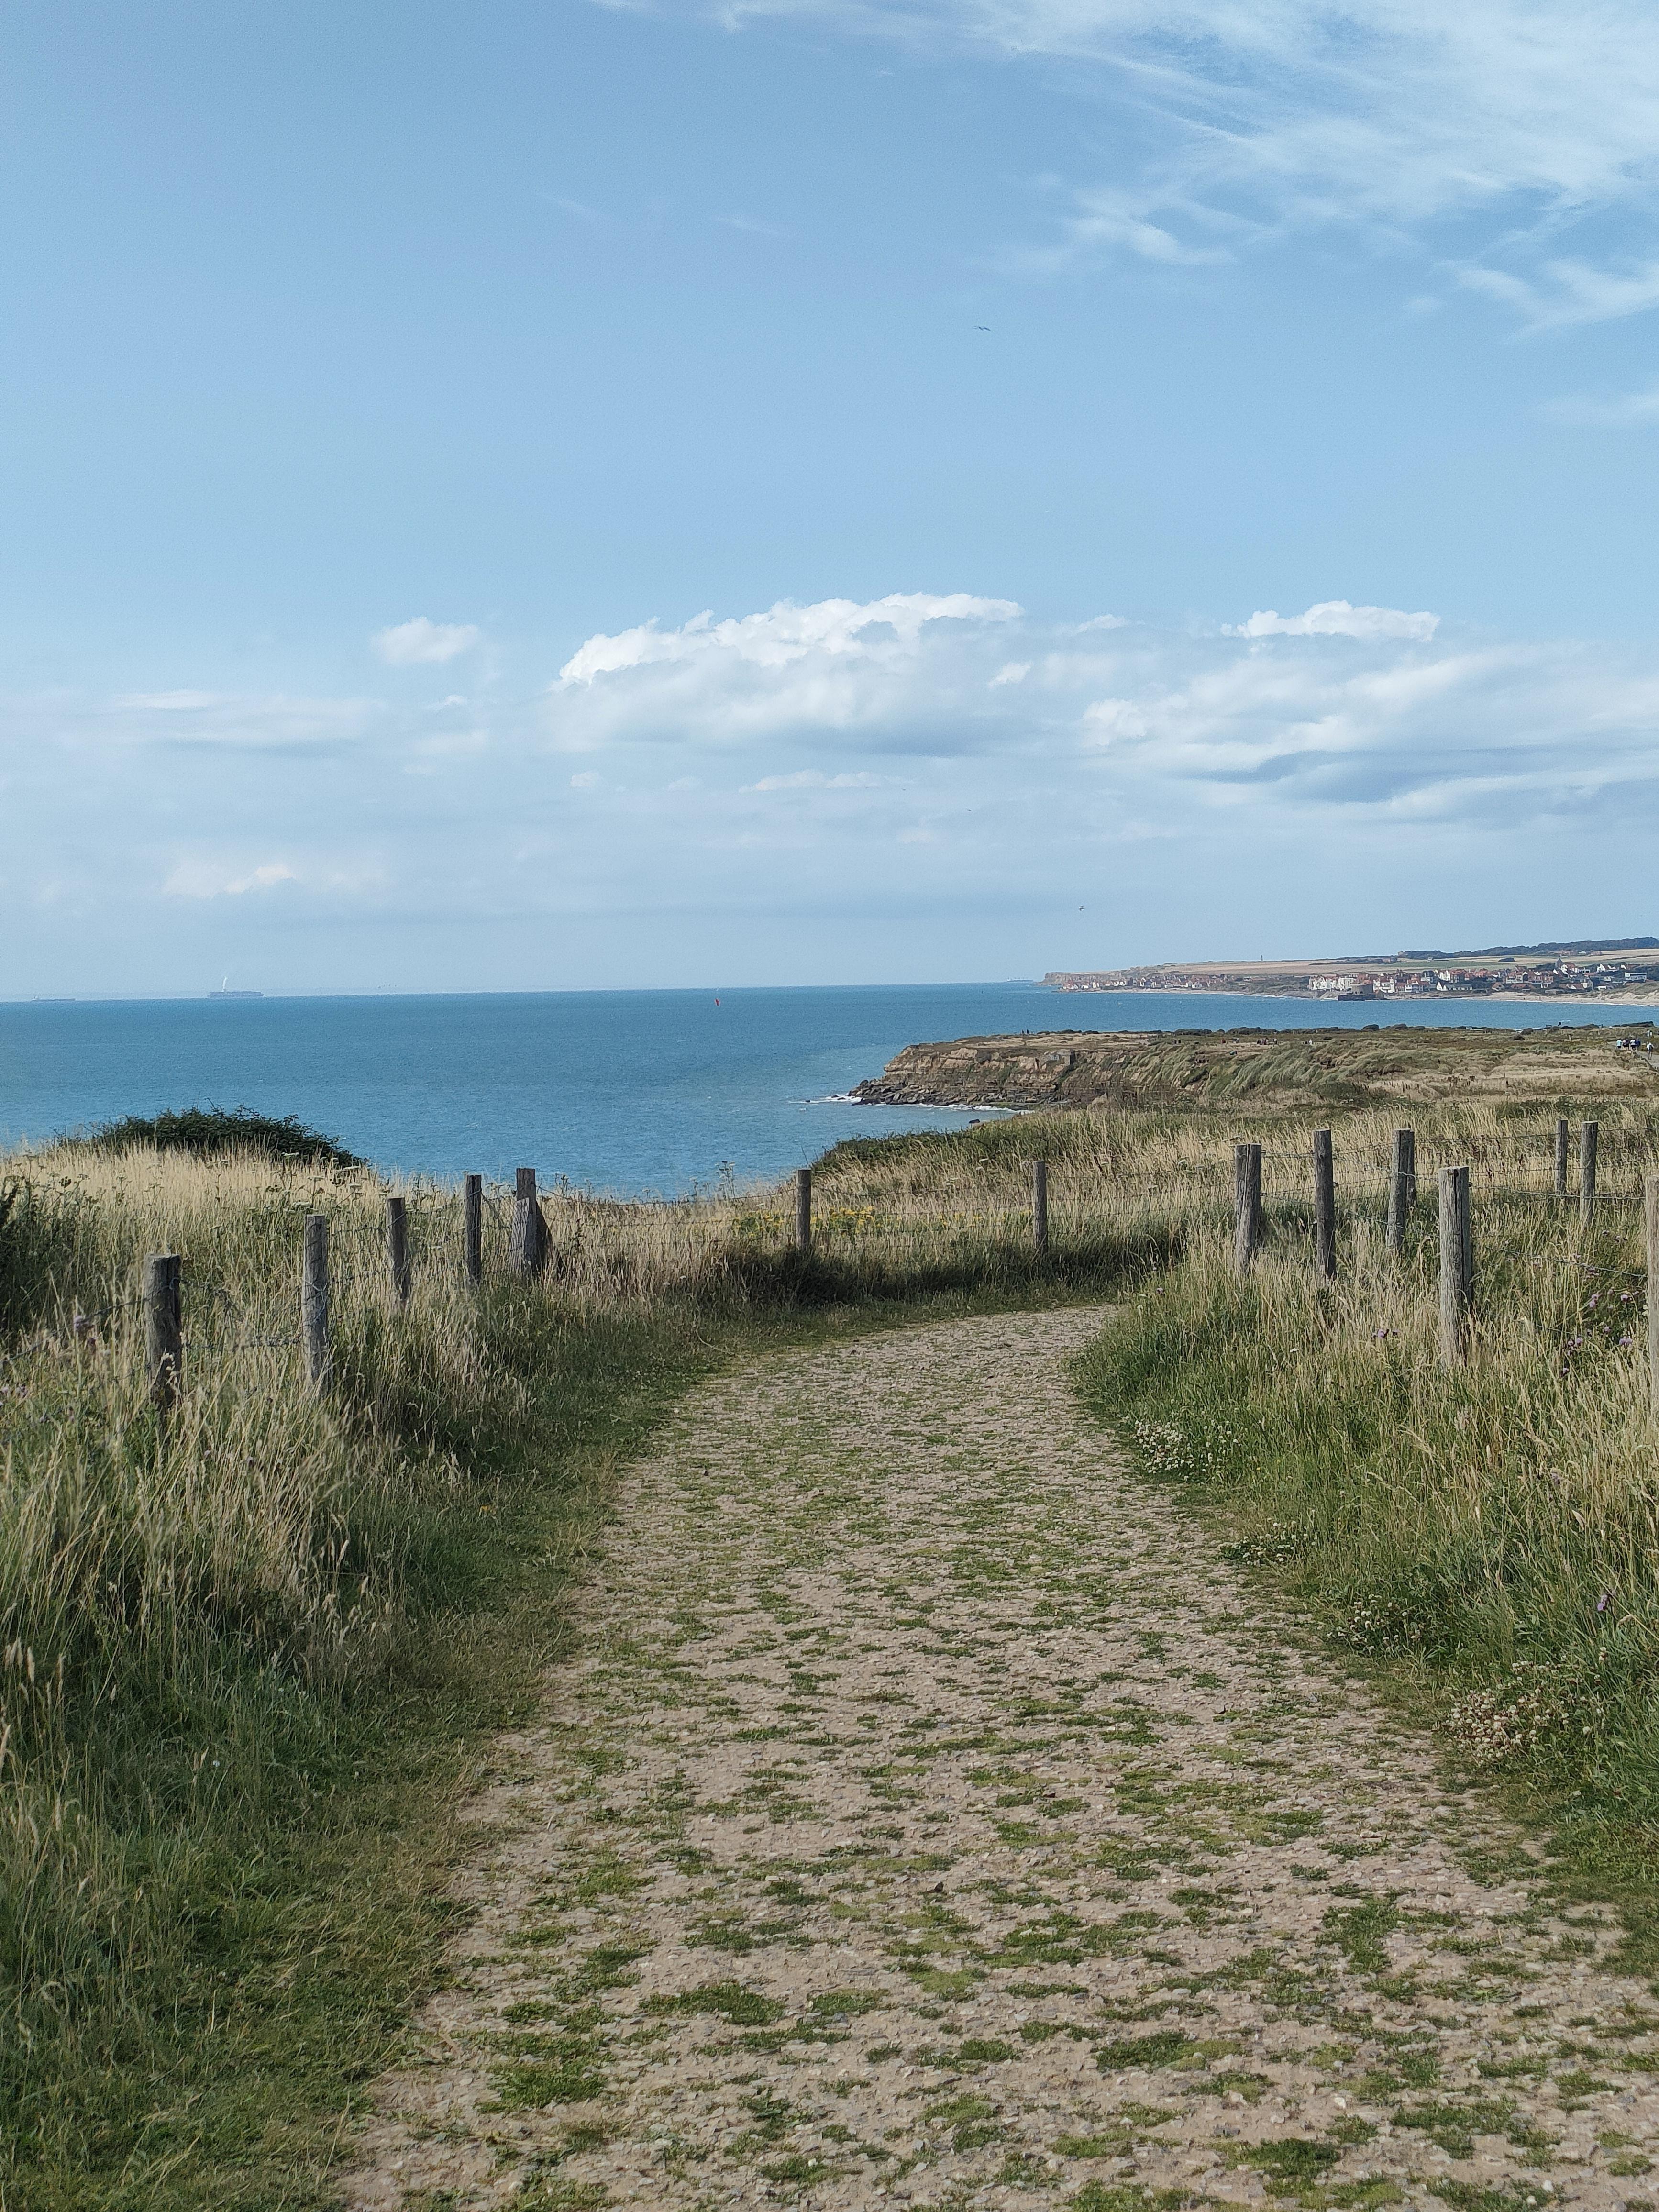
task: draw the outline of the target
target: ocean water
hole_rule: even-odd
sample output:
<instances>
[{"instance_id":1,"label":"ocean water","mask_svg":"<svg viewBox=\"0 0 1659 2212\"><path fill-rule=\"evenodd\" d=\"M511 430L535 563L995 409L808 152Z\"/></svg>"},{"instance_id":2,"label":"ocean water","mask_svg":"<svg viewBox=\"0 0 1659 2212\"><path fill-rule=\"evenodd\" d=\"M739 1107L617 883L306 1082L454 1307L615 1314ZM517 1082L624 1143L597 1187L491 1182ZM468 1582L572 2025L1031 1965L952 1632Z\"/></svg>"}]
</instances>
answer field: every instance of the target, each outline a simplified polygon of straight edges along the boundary
<instances>
[{"instance_id":1,"label":"ocean water","mask_svg":"<svg viewBox=\"0 0 1659 2212\"><path fill-rule=\"evenodd\" d=\"M1158 1030L1413 1024L1547 1025L1562 1020L1627 1025L1647 1009L1435 1002L1402 1006L1170 994L1060 994L1031 982L975 985L0 1005L0 1147L131 1113L207 1103L297 1116L386 1168L452 1178L473 1170L503 1178L520 1164L613 1194L680 1193L731 1174L741 1182L780 1176L847 1135L963 1124L963 1110L859 1106L844 1095L908 1042L1043 1029Z\"/></svg>"}]
</instances>

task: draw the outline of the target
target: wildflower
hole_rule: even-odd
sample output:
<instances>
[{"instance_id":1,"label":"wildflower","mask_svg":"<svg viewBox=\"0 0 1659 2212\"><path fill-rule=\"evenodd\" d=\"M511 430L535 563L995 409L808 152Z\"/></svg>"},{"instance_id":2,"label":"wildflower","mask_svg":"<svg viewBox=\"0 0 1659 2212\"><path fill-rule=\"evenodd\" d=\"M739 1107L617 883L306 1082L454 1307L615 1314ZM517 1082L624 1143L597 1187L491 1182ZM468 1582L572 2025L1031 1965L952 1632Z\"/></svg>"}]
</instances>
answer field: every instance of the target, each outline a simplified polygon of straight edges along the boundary
<instances>
[{"instance_id":1,"label":"wildflower","mask_svg":"<svg viewBox=\"0 0 1659 2212\"><path fill-rule=\"evenodd\" d=\"M1603 1591L1598 1599L1596 1608L1598 1615L1605 1613L1610 1601L1610 1592Z\"/></svg>"}]
</instances>

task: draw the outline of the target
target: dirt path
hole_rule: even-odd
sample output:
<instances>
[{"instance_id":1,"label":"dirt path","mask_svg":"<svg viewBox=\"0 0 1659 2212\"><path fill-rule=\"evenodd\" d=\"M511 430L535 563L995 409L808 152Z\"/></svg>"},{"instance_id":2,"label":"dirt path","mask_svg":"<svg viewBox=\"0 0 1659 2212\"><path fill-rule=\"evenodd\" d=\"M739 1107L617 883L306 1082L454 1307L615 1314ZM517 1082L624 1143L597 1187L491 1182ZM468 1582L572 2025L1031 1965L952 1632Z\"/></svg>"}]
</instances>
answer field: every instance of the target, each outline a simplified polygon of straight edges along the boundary
<instances>
[{"instance_id":1,"label":"dirt path","mask_svg":"<svg viewBox=\"0 0 1659 2212\"><path fill-rule=\"evenodd\" d=\"M428 2017L425 2061L389 2081L347 2189L354 2207L595 2206L1070 2206L1107 2212L1273 2201L1347 2209L1401 2199L1491 2212L1565 2203L1650 2212L1645 2172L1659 2121L1650 1991L1607 1963L1615 1933L1597 1914L1553 1911L1524 1848L1437 1785L1429 1757L1340 1679L1281 1639L1206 1540L1120 1465L1071 1398L1065 1364L1103 1317L1078 1311L957 1322L790 1357L702 1388L633 1475L580 1609L581 1643L539 1729L503 1745L501 1778L480 1805L476 1920Z\"/></svg>"}]
</instances>

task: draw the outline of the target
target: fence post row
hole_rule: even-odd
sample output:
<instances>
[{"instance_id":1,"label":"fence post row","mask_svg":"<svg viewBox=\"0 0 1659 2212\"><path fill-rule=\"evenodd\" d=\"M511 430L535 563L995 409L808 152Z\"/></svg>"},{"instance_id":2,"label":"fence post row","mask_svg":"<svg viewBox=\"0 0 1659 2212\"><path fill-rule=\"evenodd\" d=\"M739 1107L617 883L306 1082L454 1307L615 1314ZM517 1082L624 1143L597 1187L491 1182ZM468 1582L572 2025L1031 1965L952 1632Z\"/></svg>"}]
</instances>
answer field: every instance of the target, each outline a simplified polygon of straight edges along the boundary
<instances>
[{"instance_id":1,"label":"fence post row","mask_svg":"<svg viewBox=\"0 0 1659 2212\"><path fill-rule=\"evenodd\" d=\"M147 1382L150 1399L163 1415L178 1403L183 1386L182 1301L182 1258L177 1254L148 1255L143 1270L143 1300L145 1316Z\"/></svg>"},{"instance_id":2,"label":"fence post row","mask_svg":"<svg viewBox=\"0 0 1659 2212\"><path fill-rule=\"evenodd\" d=\"M1261 1243L1261 1148L1259 1143L1239 1142L1235 1146L1235 1223L1234 1260L1236 1273L1242 1278L1250 1272L1254 1254Z\"/></svg>"},{"instance_id":3,"label":"fence post row","mask_svg":"<svg viewBox=\"0 0 1659 2212\"><path fill-rule=\"evenodd\" d=\"M537 1193L537 1170L520 1166L516 1172L514 1211L508 1262L514 1273L528 1279L539 1275L544 1268L546 1251L546 1228Z\"/></svg>"},{"instance_id":4,"label":"fence post row","mask_svg":"<svg viewBox=\"0 0 1659 2212\"><path fill-rule=\"evenodd\" d=\"M795 1246L802 1255L810 1254L812 1242L811 1202L812 1176L811 1168L800 1168L796 1174Z\"/></svg>"},{"instance_id":5,"label":"fence post row","mask_svg":"<svg viewBox=\"0 0 1659 2212\"><path fill-rule=\"evenodd\" d=\"M399 1305L407 1305L410 1296L411 1279L407 1237L406 1201L403 1195L389 1194L386 1199L386 1242L388 1273L395 1299Z\"/></svg>"},{"instance_id":6,"label":"fence post row","mask_svg":"<svg viewBox=\"0 0 1659 2212\"><path fill-rule=\"evenodd\" d=\"M323 1214L307 1215L303 1228L301 1305L303 1352L307 1379L319 1390L325 1387L329 1371L330 1286L329 1267L329 1222Z\"/></svg>"},{"instance_id":7,"label":"fence post row","mask_svg":"<svg viewBox=\"0 0 1659 2212\"><path fill-rule=\"evenodd\" d=\"M1439 1350L1442 1364L1450 1368L1461 1364L1465 1354L1468 1319L1473 1300L1474 1280L1469 1167L1443 1165L1439 1171L1439 1224L1440 1274Z\"/></svg>"},{"instance_id":8,"label":"fence post row","mask_svg":"<svg viewBox=\"0 0 1659 2212\"><path fill-rule=\"evenodd\" d=\"M1597 1144L1600 1126L1597 1122L1587 1121L1580 1126L1580 1220L1582 1227L1588 1228L1591 1225L1595 1209Z\"/></svg>"},{"instance_id":9,"label":"fence post row","mask_svg":"<svg viewBox=\"0 0 1659 2212\"><path fill-rule=\"evenodd\" d=\"M1410 1127L1395 1130L1386 1229L1386 1248L1396 1253L1403 1250L1407 1223L1416 1196L1414 1132Z\"/></svg>"},{"instance_id":10,"label":"fence post row","mask_svg":"<svg viewBox=\"0 0 1659 2212\"><path fill-rule=\"evenodd\" d=\"M465 1177L463 1196L463 1238L465 1273L468 1284L477 1285L482 1281L483 1177L477 1174L469 1174Z\"/></svg>"},{"instance_id":11,"label":"fence post row","mask_svg":"<svg viewBox=\"0 0 1659 2212\"><path fill-rule=\"evenodd\" d=\"M1321 1274L1328 1280L1335 1279L1337 1269L1333 1139L1329 1127L1315 1130L1312 1141L1313 1153L1316 1265Z\"/></svg>"},{"instance_id":12,"label":"fence post row","mask_svg":"<svg viewBox=\"0 0 1659 2212\"><path fill-rule=\"evenodd\" d=\"M1039 1256L1047 1254L1049 1242L1048 1196L1047 1162L1039 1160L1031 1164L1031 1214L1033 1249Z\"/></svg>"},{"instance_id":13,"label":"fence post row","mask_svg":"<svg viewBox=\"0 0 1659 2212\"><path fill-rule=\"evenodd\" d=\"M1564 1117L1557 1119L1555 1128L1554 1184L1556 1196L1565 1199L1568 1186L1569 1127L1567 1120Z\"/></svg>"}]
</instances>

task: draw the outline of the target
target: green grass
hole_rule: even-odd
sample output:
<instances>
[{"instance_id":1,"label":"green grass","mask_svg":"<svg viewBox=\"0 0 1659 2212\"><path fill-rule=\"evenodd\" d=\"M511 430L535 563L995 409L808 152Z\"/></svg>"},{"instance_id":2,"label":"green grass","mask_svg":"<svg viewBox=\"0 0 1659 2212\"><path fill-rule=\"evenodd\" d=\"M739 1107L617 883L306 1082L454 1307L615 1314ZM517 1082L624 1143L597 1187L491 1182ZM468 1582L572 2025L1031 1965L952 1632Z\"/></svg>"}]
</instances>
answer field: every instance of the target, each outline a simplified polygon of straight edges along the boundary
<instances>
[{"instance_id":1,"label":"green grass","mask_svg":"<svg viewBox=\"0 0 1659 2212\"><path fill-rule=\"evenodd\" d=\"M1531 1156L1517 1159L1514 1121L1485 1111L1417 1115L1419 1183L1428 1200L1436 1159L1474 1161L1477 1311L1466 1364L1448 1370L1436 1357L1437 1248L1431 1202L1420 1204L1402 1256L1382 1249L1380 1160L1368 1163L1372 1193L1343 1206L1340 1279L1328 1286L1315 1274L1305 1209L1289 1194L1268 1206L1269 1241L1248 1282L1235 1279L1222 1223L1192 1224L1182 1261L1137 1294L1081 1364L1082 1387L1101 1419L1116 1426L1145 1469L1207 1519L1245 1572L1282 1592L1346 1659L1399 1693L1404 1709L1435 1719L1455 1771L1490 1778L1527 1819L1552 1826L1561 1856L1557 1877L1628 1901L1625 1961L1650 1974L1659 1965L1649 1902L1659 1863L1659 1590L1652 1569L1659 1524L1654 1418L1649 1406L1639 1206L1630 1196L1658 1159L1646 1112L1604 1116L1604 1182L1611 1194L1589 1231L1547 1194L1547 1123L1522 1133ZM1329 1934L1377 1972L1390 1908L1382 1901L1330 1917ZM1339 1158L1358 1149L1353 1125L1337 1127Z\"/></svg>"},{"instance_id":2,"label":"green grass","mask_svg":"<svg viewBox=\"0 0 1659 2212\"><path fill-rule=\"evenodd\" d=\"M467 1844L455 1815L494 1733L530 1715L565 1632L560 1592L605 1512L612 1474L697 1378L752 1354L921 1317L1108 1291L1152 1263L1160 1248L1140 1229L1103 1223L1046 1267L995 1233L894 1235L864 1255L827 1206L823 1249L803 1264L753 1197L687 1208L617 1207L575 1195L551 1201L556 1269L529 1290L500 1279L497 1220L487 1291L471 1299L458 1281L448 1193L410 1193L416 1295L401 1314L387 1298L380 1247L381 1186L329 1162L79 1147L20 1159L0 1206L0 2199L9 2212L149 2207L322 2207L332 2156L434 1978L455 1914L447 1875ZM185 1401L163 1434L147 1401L131 1285L139 1257L168 1245L185 1254ZM336 1386L319 1401L299 1376L293 1310L299 1218L319 1206L334 1221ZM563 2048L526 2057L505 2093L539 2096L542 2073L574 2075ZM708 1989L735 2020L762 2004L725 1981Z\"/></svg>"}]
</instances>

